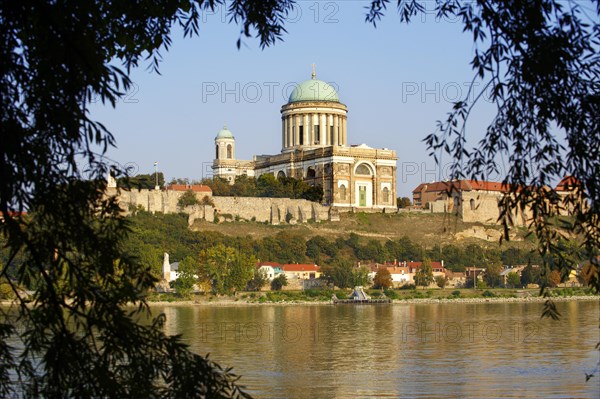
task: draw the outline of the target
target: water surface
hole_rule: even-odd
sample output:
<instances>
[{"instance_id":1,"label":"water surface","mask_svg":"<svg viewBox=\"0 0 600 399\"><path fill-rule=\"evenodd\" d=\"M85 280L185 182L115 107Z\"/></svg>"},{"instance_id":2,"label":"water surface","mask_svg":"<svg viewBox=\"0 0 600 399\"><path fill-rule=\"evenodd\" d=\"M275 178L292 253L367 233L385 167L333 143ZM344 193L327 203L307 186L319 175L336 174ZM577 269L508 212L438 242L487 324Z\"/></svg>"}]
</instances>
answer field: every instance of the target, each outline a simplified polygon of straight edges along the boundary
<instances>
[{"instance_id":1,"label":"water surface","mask_svg":"<svg viewBox=\"0 0 600 399\"><path fill-rule=\"evenodd\" d=\"M223 365L234 366L234 371L243 376L242 382L256 398L555 398L600 398L600 374L586 384L585 373L593 370L598 360L598 352L593 349L599 339L599 305L597 301L556 303L563 317L558 321L539 318L543 307L541 303L410 304L358 306L346 305L320 305L215 307L199 306L152 306L167 315L166 332L184 334L185 340L199 353L211 353L211 357Z\"/></svg>"}]
</instances>

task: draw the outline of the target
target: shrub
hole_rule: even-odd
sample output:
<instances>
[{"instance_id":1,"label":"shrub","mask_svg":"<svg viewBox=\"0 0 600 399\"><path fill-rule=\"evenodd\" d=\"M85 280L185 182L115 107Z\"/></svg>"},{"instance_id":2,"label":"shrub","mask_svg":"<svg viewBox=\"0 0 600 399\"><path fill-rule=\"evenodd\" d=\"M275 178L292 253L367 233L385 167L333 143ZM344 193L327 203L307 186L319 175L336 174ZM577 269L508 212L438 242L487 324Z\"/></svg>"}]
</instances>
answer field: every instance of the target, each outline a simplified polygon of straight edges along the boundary
<instances>
[{"instance_id":1,"label":"shrub","mask_svg":"<svg viewBox=\"0 0 600 399\"><path fill-rule=\"evenodd\" d=\"M9 299L7 300L15 299L16 297L11 287L8 283L0 283L0 299Z\"/></svg>"},{"instance_id":2,"label":"shrub","mask_svg":"<svg viewBox=\"0 0 600 399\"><path fill-rule=\"evenodd\" d=\"M436 284L439 288L443 289L446 285L447 281L445 277L443 276L437 276L435 279Z\"/></svg>"},{"instance_id":3,"label":"shrub","mask_svg":"<svg viewBox=\"0 0 600 399\"><path fill-rule=\"evenodd\" d=\"M191 190L186 190L188 191L184 192L178 200L178 206L181 210L182 209L188 206L192 206L200 203L197 198L195 193Z\"/></svg>"},{"instance_id":4,"label":"shrub","mask_svg":"<svg viewBox=\"0 0 600 399\"><path fill-rule=\"evenodd\" d=\"M313 289L306 289L305 291L304 289L304 294L308 297L317 297L323 294L321 290Z\"/></svg>"},{"instance_id":5,"label":"shrub","mask_svg":"<svg viewBox=\"0 0 600 399\"><path fill-rule=\"evenodd\" d=\"M286 277L285 274L279 274L278 276L271 281L271 289L277 291L281 290L283 287L288 285L288 282Z\"/></svg>"},{"instance_id":6,"label":"shrub","mask_svg":"<svg viewBox=\"0 0 600 399\"><path fill-rule=\"evenodd\" d=\"M385 295L389 298L393 300L398 299L399 297L399 296L395 290L391 289L386 289L384 292Z\"/></svg>"},{"instance_id":7,"label":"shrub","mask_svg":"<svg viewBox=\"0 0 600 399\"><path fill-rule=\"evenodd\" d=\"M488 290L485 290L482 294L483 297L496 297L496 295L492 292Z\"/></svg>"},{"instance_id":8,"label":"shrub","mask_svg":"<svg viewBox=\"0 0 600 399\"><path fill-rule=\"evenodd\" d=\"M416 288L417 287L413 284L405 284L398 288L401 290L415 290Z\"/></svg>"}]
</instances>

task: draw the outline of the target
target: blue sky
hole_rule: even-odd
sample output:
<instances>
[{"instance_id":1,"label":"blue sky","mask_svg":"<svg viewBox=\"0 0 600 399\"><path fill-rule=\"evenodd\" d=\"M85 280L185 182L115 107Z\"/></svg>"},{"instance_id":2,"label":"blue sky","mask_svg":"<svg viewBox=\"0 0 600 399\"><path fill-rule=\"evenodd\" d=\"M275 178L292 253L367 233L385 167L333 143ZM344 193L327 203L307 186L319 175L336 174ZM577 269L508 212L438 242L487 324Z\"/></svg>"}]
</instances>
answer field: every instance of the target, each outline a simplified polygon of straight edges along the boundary
<instances>
[{"instance_id":1,"label":"blue sky","mask_svg":"<svg viewBox=\"0 0 600 399\"><path fill-rule=\"evenodd\" d=\"M121 165L134 165L136 173L152 173L155 160L167 178L180 177L199 179L208 175L214 154L214 138L225 122L236 138L236 155L238 159L251 159L253 154L275 154L281 151L281 128L280 111L295 83L310 79L312 62L316 64L318 78L337 86L340 100L348 106L348 140L351 145L365 143L373 147L396 149L398 158L397 195L410 197L412 189L423 181L430 181L446 175L446 168L437 168L432 158L428 157L423 138L435 130L437 120L444 119L453 102L466 95L468 85L474 74L469 64L475 51L470 34L462 33L462 26L458 21L437 20L433 14L418 17L410 25L400 24L394 5L376 28L364 22L366 1L300 1L286 28L285 40L261 51L257 39L245 39L240 51L235 46L240 27L227 23L225 10L219 9L212 15L206 15L201 26L200 37L187 38L177 29L173 34L173 44L169 52L164 53L159 75L141 67L132 72L133 88L115 109L98 104L92 108L92 116L105 124L117 138L117 148L110 150L108 156ZM484 99L473 113L468 126L468 137L474 143L479 139L493 115L493 107Z\"/></svg>"}]
</instances>

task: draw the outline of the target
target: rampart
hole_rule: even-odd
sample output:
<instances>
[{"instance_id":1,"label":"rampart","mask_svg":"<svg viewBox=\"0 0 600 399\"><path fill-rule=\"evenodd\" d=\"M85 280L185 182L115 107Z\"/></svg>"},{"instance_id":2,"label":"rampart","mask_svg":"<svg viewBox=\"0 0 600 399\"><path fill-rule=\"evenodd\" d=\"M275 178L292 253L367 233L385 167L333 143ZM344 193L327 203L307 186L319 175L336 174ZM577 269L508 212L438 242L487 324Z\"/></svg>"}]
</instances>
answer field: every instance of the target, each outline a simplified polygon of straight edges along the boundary
<instances>
[{"instance_id":1,"label":"rampart","mask_svg":"<svg viewBox=\"0 0 600 399\"><path fill-rule=\"evenodd\" d=\"M223 221L244 220L270 223L276 225L285 223L289 224L304 223L309 221L330 220L340 220L336 210L328 206L302 199L251 197L221 197L199 192L195 194L201 204L181 208L178 204L179 199L186 191L152 190L119 190L109 187L107 195L112 196L117 195L121 207L127 215L137 210L144 210L149 212L172 213L184 212L188 214L190 224L197 219L209 221Z\"/></svg>"}]
</instances>

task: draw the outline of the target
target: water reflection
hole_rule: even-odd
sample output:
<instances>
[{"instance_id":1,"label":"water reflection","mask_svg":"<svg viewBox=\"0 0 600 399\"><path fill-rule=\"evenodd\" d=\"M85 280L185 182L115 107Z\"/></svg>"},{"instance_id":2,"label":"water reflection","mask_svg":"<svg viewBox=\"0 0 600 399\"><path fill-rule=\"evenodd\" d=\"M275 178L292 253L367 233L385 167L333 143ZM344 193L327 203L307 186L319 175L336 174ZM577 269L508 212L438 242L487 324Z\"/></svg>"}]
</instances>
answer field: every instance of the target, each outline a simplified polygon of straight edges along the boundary
<instances>
[{"instance_id":1,"label":"water reflection","mask_svg":"<svg viewBox=\"0 0 600 399\"><path fill-rule=\"evenodd\" d=\"M207 353L224 365L234 365L236 372L244 376L242 381L257 398L338 398L357 397L444 398L592 398L599 397L598 376L595 382L584 383L584 373L593 369L599 354L593 349L598 339L598 303L593 301L557 303L563 316L559 322L540 318L542 305L537 303L444 304L351 306L249 306L236 307L172 306L154 308L167 314L166 331L171 334L182 333L194 350L200 353Z\"/></svg>"}]
</instances>

